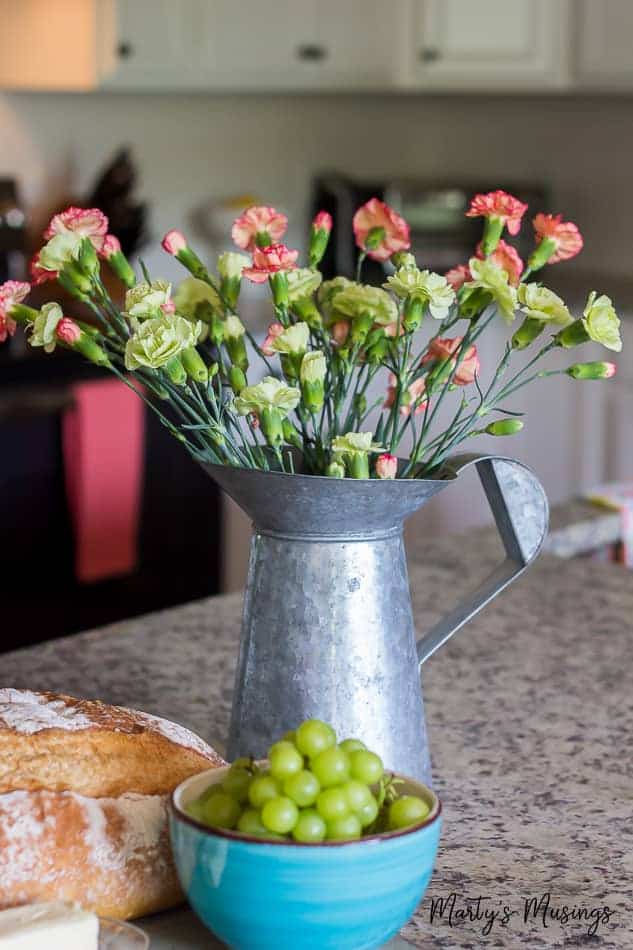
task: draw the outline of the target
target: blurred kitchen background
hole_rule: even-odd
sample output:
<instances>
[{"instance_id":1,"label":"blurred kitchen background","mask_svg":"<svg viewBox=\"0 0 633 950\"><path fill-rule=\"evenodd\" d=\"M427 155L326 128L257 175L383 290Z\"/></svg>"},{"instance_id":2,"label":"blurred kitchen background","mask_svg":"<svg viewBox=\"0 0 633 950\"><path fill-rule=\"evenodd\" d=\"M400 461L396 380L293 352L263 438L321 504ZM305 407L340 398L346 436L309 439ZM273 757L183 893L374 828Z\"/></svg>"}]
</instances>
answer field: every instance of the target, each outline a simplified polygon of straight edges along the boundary
<instances>
[{"instance_id":1,"label":"blurred kitchen background","mask_svg":"<svg viewBox=\"0 0 633 950\"><path fill-rule=\"evenodd\" d=\"M545 208L577 223L586 241L579 258L544 270L543 279L578 312L590 288L610 294L623 320L624 347L614 381L582 384L557 377L525 391L526 429L500 448L534 466L555 505L607 482L633 480L633 345L627 345L633 310L633 1L622 0L158 0L0 0L0 279L25 277L31 255L51 214L71 203L103 206L126 249L144 260L153 276L179 281L185 274L158 246L166 229L181 228L204 258L228 249L231 219L249 202L270 203L291 217L287 243L304 249L310 217L320 206L332 211L338 224L326 267L347 274L352 252L350 224L354 208L375 193L397 206L410 221L419 264L443 271L466 260L478 235L462 215L472 192L502 186L530 200L530 214ZM73 418L100 379L73 356L34 354L18 336L0 347L0 590L4 625L0 650L242 585L249 527L153 418L142 419L141 481L133 513L134 557L122 574L86 570L80 549L118 530L111 508L120 476L115 451L77 445ZM433 534L465 528L488 516L474 480L469 491L443 492L412 527ZM271 315L266 295L251 285L244 292L244 317L262 335ZM500 336L480 348L483 365L500 351ZM522 231L530 244L528 215Z\"/></svg>"}]
</instances>

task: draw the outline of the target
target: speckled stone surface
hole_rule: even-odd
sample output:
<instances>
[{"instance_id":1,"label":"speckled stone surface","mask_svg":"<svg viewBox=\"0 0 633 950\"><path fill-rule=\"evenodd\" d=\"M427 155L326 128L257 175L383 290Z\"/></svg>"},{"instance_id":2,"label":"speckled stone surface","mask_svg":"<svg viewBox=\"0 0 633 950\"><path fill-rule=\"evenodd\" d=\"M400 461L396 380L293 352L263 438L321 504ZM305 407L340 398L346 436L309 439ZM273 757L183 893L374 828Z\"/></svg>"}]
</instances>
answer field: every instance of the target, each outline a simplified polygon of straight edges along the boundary
<instances>
[{"instance_id":1,"label":"speckled stone surface","mask_svg":"<svg viewBox=\"0 0 633 950\"><path fill-rule=\"evenodd\" d=\"M424 901L402 935L415 946L435 950L583 948L630 950L633 940L633 575L621 568L585 560L566 561L547 555L427 663L422 675L437 789L444 803L444 828L436 872ZM55 689L138 707L179 721L213 741L226 733L242 600L231 594L0 657L0 685ZM498 544L489 530L417 545L410 550L410 577L417 625L423 631L483 576L498 558ZM149 925L157 948L201 948L214 946L185 912L155 918ZM609 905L609 923L600 918L594 936L587 935L593 919L561 923L546 915L524 921L524 901L550 893L550 911L567 905L588 914ZM432 902L456 894L453 917L431 917ZM476 916L478 897L481 920L464 920L462 912L470 898L471 918ZM503 926L504 905L511 917Z\"/></svg>"}]
</instances>

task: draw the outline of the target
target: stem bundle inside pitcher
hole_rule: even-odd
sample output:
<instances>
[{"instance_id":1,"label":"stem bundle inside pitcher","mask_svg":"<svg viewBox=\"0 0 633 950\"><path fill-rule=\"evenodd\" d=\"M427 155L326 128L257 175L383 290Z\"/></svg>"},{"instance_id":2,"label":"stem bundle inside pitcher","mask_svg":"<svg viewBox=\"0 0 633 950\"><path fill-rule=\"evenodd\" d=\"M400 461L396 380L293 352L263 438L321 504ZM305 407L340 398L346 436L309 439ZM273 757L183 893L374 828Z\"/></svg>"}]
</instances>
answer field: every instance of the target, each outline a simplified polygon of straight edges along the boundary
<instances>
[{"instance_id":1,"label":"stem bundle inside pitcher","mask_svg":"<svg viewBox=\"0 0 633 950\"><path fill-rule=\"evenodd\" d=\"M0 286L0 341L24 324L31 346L69 348L111 371L138 394L197 460L244 467L354 478L430 477L439 474L447 457L466 440L484 433L508 437L524 427L516 397L524 386L563 372L575 379L610 378L616 371L612 362L573 363L565 369L548 369L547 357L555 348L571 348L590 340L620 351L619 321L609 297L591 292L582 315L574 318L563 300L533 277L543 266L574 257L584 244L576 226L557 215L537 214L533 220L535 247L526 264L502 234L517 235L527 206L506 192L498 191L474 196L467 216L484 218L483 237L470 261L441 275L422 268L410 252L409 225L391 208L375 197L357 210L352 223L359 255L355 281L343 276L324 281L319 269L329 241L332 219L321 211L311 224L306 261L298 264L299 252L283 244L287 217L266 205L248 208L233 222L232 237L240 252L222 253L211 272L179 231L169 231L162 244L190 273L173 292L170 283L133 270L100 210L71 208L54 216L44 234L46 242L31 264L34 284L54 280L90 310L90 319L73 319L53 301L36 310L24 303L31 285L11 280ZM237 314L244 280L269 285L273 318L264 341L258 342ZM483 375L477 346L483 334L501 320L509 329L495 371ZM116 304L102 281L101 266L106 264L127 289L123 305ZM367 258L383 263L385 279L381 287L363 284L363 264ZM405 462L395 457L404 442L408 447Z\"/></svg>"}]
</instances>

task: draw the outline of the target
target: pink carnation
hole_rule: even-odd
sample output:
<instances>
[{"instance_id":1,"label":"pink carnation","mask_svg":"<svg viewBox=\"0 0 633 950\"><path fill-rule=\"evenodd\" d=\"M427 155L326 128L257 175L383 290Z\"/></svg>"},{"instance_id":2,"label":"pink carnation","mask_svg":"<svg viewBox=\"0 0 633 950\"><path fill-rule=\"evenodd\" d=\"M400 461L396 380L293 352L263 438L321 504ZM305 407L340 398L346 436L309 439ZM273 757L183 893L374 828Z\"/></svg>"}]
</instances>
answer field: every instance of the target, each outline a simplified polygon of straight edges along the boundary
<instances>
[{"instance_id":1,"label":"pink carnation","mask_svg":"<svg viewBox=\"0 0 633 950\"><path fill-rule=\"evenodd\" d=\"M425 379L421 377L412 382L408 388L408 402L400 406L400 414L404 417L409 417L412 407L414 407L414 414L417 415L425 411L429 399L424 396L425 386ZM397 379L394 374L390 374L389 379L389 384L386 398L382 408L391 408L395 403L397 391Z\"/></svg>"},{"instance_id":2,"label":"pink carnation","mask_svg":"<svg viewBox=\"0 0 633 950\"><path fill-rule=\"evenodd\" d=\"M39 252L37 252L31 259L29 266L30 275L32 284L39 285L47 281L56 279L58 275L58 271L50 271L41 267L39 260Z\"/></svg>"},{"instance_id":3,"label":"pink carnation","mask_svg":"<svg viewBox=\"0 0 633 950\"><path fill-rule=\"evenodd\" d=\"M520 228L522 218L528 206L513 196L502 190L498 190L485 194L478 194L473 197L469 210L465 213L467 217L477 217L496 218L502 221L511 235L516 235Z\"/></svg>"},{"instance_id":4,"label":"pink carnation","mask_svg":"<svg viewBox=\"0 0 633 950\"><path fill-rule=\"evenodd\" d=\"M392 479L396 477L398 464L397 457L389 453L382 453L376 461L375 468L378 478L385 479Z\"/></svg>"},{"instance_id":5,"label":"pink carnation","mask_svg":"<svg viewBox=\"0 0 633 950\"><path fill-rule=\"evenodd\" d=\"M538 213L533 220L533 224L536 234L537 245L546 238L554 242L556 248L546 263L554 263L572 258L582 250L584 241L577 226L571 222L563 222L561 214L555 215Z\"/></svg>"},{"instance_id":6,"label":"pink carnation","mask_svg":"<svg viewBox=\"0 0 633 950\"><path fill-rule=\"evenodd\" d=\"M74 232L83 238L89 238L97 251L101 252L108 229L108 218L98 209L83 209L75 207L71 207L53 217L44 233L45 241L56 235L70 231Z\"/></svg>"},{"instance_id":7,"label":"pink carnation","mask_svg":"<svg viewBox=\"0 0 633 950\"><path fill-rule=\"evenodd\" d=\"M329 234L332 230L333 222L332 216L326 211L319 211L312 221L312 227L315 231L322 230Z\"/></svg>"},{"instance_id":8,"label":"pink carnation","mask_svg":"<svg viewBox=\"0 0 633 950\"><path fill-rule=\"evenodd\" d=\"M261 351L265 356L270 357L274 355L275 351L272 346L273 341L284 332L284 328L282 324L278 322L274 322L269 325L267 335L261 347Z\"/></svg>"},{"instance_id":9,"label":"pink carnation","mask_svg":"<svg viewBox=\"0 0 633 950\"><path fill-rule=\"evenodd\" d=\"M407 250L410 246L410 235L409 226L404 219L388 205L374 197L357 210L353 218L353 228L357 246L362 250L366 251L368 257L378 261L387 261L395 252ZM366 243L368 234L375 229L382 229L384 234L376 248L366 249Z\"/></svg>"},{"instance_id":10,"label":"pink carnation","mask_svg":"<svg viewBox=\"0 0 633 950\"><path fill-rule=\"evenodd\" d=\"M162 248L168 253L174 256L187 248L187 241L184 235L179 230L173 229L166 233L161 243Z\"/></svg>"},{"instance_id":11,"label":"pink carnation","mask_svg":"<svg viewBox=\"0 0 633 950\"><path fill-rule=\"evenodd\" d=\"M234 243L239 247L245 250L252 250L256 247L258 236L264 235L268 246L277 244L286 232L288 221L286 215L277 212L275 208L268 206L253 206L248 208L234 221L231 232Z\"/></svg>"},{"instance_id":12,"label":"pink carnation","mask_svg":"<svg viewBox=\"0 0 633 950\"><path fill-rule=\"evenodd\" d=\"M121 246L120 242L116 236L112 234L107 234L104 241L101 251L101 256L108 261L112 256L121 252Z\"/></svg>"},{"instance_id":13,"label":"pink carnation","mask_svg":"<svg viewBox=\"0 0 633 950\"><path fill-rule=\"evenodd\" d=\"M514 247L500 238L498 245L489 257L490 260L507 273L509 282L512 286L517 286L520 280L524 267L524 263L520 256ZM481 241L476 250L476 256L482 260L484 257ZM466 279L472 279L470 276Z\"/></svg>"},{"instance_id":14,"label":"pink carnation","mask_svg":"<svg viewBox=\"0 0 633 950\"><path fill-rule=\"evenodd\" d=\"M5 342L8 336L13 336L16 330L16 322L11 318L10 313L14 306L21 303L30 292L31 288L29 283L10 280L0 285L0 342Z\"/></svg>"},{"instance_id":15,"label":"pink carnation","mask_svg":"<svg viewBox=\"0 0 633 950\"><path fill-rule=\"evenodd\" d=\"M253 266L249 268L244 268L242 274L254 283L264 283L271 275L296 268L296 262L298 255L298 250L291 250L283 244L275 244L264 248L254 247L253 252Z\"/></svg>"},{"instance_id":16,"label":"pink carnation","mask_svg":"<svg viewBox=\"0 0 633 950\"><path fill-rule=\"evenodd\" d=\"M466 349L452 380L454 384L463 386L473 383L480 370L480 364L476 346L473 344ZM441 361L454 357L462 343L463 337L437 338L431 341L425 355L421 361L421 366L434 360Z\"/></svg>"},{"instance_id":17,"label":"pink carnation","mask_svg":"<svg viewBox=\"0 0 633 950\"><path fill-rule=\"evenodd\" d=\"M468 265L463 264L450 269L444 276L451 287L456 292L462 287L465 282L472 280L472 275Z\"/></svg>"},{"instance_id":18,"label":"pink carnation","mask_svg":"<svg viewBox=\"0 0 633 950\"><path fill-rule=\"evenodd\" d=\"M55 329L55 334L60 341L71 346L78 342L82 334L80 327L70 318L66 317L62 317Z\"/></svg>"}]
</instances>

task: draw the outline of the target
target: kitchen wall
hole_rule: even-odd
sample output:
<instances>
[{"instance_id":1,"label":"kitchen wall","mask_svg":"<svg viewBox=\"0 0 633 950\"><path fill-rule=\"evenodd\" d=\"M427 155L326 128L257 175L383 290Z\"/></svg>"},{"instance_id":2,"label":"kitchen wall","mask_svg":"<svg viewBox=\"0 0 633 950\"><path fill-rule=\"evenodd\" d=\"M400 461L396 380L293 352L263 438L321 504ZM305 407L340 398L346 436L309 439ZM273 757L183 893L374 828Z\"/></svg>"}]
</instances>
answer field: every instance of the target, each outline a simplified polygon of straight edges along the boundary
<instances>
[{"instance_id":1,"label":"kitchen wall","mask_svg":"<svg viewBox=\"0 0 633 950\"><path fill-rule=\"evenodd\" d=\"M62 95L10 94L0 96L0 174L19 175L29 206L47 208L60 195L85 188L109 153L120 143L132 144L141 169L143 193L152 204L155 236L170 226L186 225L185 213L206 198L250 191L296 215L307 206L311 176L316 170L331 167L369 177L388 174L437 177L538 179L550 182L556 195L556 206L575 219L586 236L587 252L569 267L629 275L631 270L630 222L633 218L633 102L627 98L511 97L277 97L178 95Z\"/></svg>"}]
</instances>

